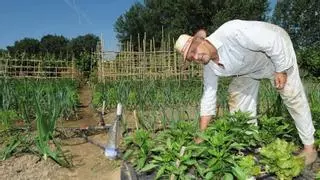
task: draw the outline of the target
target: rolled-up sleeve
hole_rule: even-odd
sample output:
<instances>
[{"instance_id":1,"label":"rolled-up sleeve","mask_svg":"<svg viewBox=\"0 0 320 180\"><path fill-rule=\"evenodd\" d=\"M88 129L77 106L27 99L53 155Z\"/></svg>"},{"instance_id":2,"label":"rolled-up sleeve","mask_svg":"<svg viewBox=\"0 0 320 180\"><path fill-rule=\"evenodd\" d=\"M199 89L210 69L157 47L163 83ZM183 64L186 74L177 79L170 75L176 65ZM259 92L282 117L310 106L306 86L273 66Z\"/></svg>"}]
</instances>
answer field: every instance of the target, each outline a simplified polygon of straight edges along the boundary
<instances>
[{"instance_id":1,"label":"rolled-up sleeve","mask_svg":"<svg viewBox=\"0 0 320 180\"><path fill-rule=\"evenodd\" d=\"M210 65L206 65L205 64L203 74L204 72L203 78L204 76L204 87L203 94L201 99L200 108L200 116L216 115L216 96L218 84L218 78L216 74L214 72L209 66Z\"/></svg>"}]
</instances>

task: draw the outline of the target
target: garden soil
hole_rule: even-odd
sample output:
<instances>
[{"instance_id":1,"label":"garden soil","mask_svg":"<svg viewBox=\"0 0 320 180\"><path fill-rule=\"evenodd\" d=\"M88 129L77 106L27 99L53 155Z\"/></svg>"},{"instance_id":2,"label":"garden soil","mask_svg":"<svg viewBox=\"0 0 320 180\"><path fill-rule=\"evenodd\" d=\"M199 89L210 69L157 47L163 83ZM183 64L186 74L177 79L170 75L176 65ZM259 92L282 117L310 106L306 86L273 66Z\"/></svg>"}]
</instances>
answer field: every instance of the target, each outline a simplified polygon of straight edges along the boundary
<instances>
[{"instance_id":1,"label":"garden soil","mask_svg":"<svg viewBox=\"0 0 320 180\"><path fill-rule=\"evenodd\" d=\"M120 170L121 160L110 160L105 157L102 149L95 145L87 142L82 137L76 137L74 138L69 138L62 140L62 148L70 158L73 165L73 168L65 168L60 166L51 159L44 160L37 156L32 154L20 154L14 157L12 157L4 161L0 161L0 179L10 180L29 179L35 180L39 179L44 180L48 179L57 180L92 180L90 179L99 180L116 180L120 179ZM97 125L100 119L99 115L90 105L92 92L88 86L85 86L80 89L80 101L81 105L78 109L78 116L67 121L59 122L58 126L69 127L78 127L92 125ZM107 144L107 133L99 133L101 134L92 135L87 137L93 141L103 145ZM112 123L116 116L115 111L109 112L104 117L106 124Z\"/></svg>"},{"instance_id":2,"label":"garden soil","mask_svg":"<svg viewBox=\"0 0 320 180\"><path fill-rule=\"evenodd\" d=\"M87 142L85 139L79 136L72 138L64 138L62 141L62 148L73 165L71 168L65 168L58 165L57 163L50 159L44 160L37 156L32 154L19 154L4 161L0 161L0 180L24 180L28 179L37 180L96 180L119 180L121 172L120 173L121 160L110 160L105 157L102 149L95 145ZM80 101L81 105L78 109L77 116L69 120L58 121L58 127L83 127L91 125L96 126L101 118L95 109L91 107L91 99L92 92L88 85L80 89ZM320 167L320 161L318 157L317 162L311 167L305 169L302 176L295 179L299 180L309 180L314 179L316 171L318 171ZM106 145L108 137L106 132L101 132L97 134L88 136L89 139L102 145ZM114 120L116 116L116 108L105 113L104 118L106 124L111 124ZM132 112L125 112L127 127L135 127L135 117ZM272 176L261 179L267 180L276 179Z\"/></svg>"}]
</instances>

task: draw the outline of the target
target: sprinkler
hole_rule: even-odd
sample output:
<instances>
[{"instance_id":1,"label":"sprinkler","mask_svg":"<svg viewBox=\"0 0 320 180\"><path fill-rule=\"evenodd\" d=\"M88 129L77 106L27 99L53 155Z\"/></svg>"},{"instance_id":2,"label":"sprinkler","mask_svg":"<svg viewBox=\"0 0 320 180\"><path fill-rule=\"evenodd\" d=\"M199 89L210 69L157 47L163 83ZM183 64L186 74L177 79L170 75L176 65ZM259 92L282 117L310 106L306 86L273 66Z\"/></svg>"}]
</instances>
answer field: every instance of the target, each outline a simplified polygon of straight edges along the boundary
<instances>
[{"instance_id":1,"label":"sprinkler","mask_svg":"<svg viewBox=\"0 0 320 180\"><path fill-rule=\"evenodd\" d=\"M72 130L81 132L83 138L88 142L97 146L103 150L105 155L108 159L113 160L117 158L118 156L118 146L120 134L120 123L122 116L122 107L121 103L118 103L117 108L116 117L113 123L111 124L105 124L103 117L104 113L104 110L101 114L101 118L99 124L101 125L97 126L73 127L57 128L55 130L59 132L68 131ZM108 140L106 146L103 145L88 138L88 137L85 132L92 131L98 131L100 130L104 130L107 132L108 136Z\"/></svg>"},{"instance_id":2,"label":"sprinkler","mask_svg":"<svg viewBox=\"0 0 320 180\"><path fill-rule=\"evenodd\" d=\"M111 160L113 160L117 158L118 154L118 144L120 129L120 121L122 117L122 107L121 103L118 103L117 107L117 111L116 118L113 123L108 133L108 141L106 147L105 145L104 153L107 158Z\"/></svg>"}]
</instances>

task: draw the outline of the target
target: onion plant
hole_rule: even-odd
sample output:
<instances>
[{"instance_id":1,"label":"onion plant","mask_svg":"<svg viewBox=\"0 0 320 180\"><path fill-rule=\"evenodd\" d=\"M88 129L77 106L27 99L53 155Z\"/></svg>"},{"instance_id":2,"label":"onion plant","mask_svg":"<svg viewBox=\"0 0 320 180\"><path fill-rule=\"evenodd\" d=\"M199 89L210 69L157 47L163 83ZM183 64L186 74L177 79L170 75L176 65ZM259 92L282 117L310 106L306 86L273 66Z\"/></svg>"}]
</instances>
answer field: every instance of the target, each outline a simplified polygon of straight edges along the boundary
<instances>
[{"instance_id":1,"label":"onion plant","mask_svg":"<svg viewBox=\"0 0 320 180\"><path fill-rule=\"evenodd\" d=\"M1 123L5 122L7 127L13 132L16 128L15 120L24 121L23 125L22 132L20 126L18 134L23 136L31 134L30 130L34 129L33 125L36 124L37 136L33 136L33 142L35 142L39 150L36 152L42 154L45 159L49 156L61 164L67 166L68 164L63 157L60 147L57 142L53 139L53 135L56 122L59 118L66 118L75 113L75 109L78 102L78 96L76 92L77 85L76 81L66 79L58 80L45 80L17 79L0 79L0 90L1 88L0 97L1 101L0 108ZM20 141L24 143L18 143L11 141L5 147L9 148L5 157L8 157L9 153L15 151L10 149L15 148L19 148L26 146L25 141ZM32 148L28 143L27 147ZM35 149L31 151L36 153ZM35 121L37 123L31 123Z\"/></svg>"},{"instance_id":2,"label":"onion plant","mask_svg":"<svg viewBox=\"0 0 320 180\"><path fill-rule=\"evenodd\" d=\"M34 95L34 100L36 112L37 136L36 140L36 144L40 153L46 161L48 156L60 164L64 165L68 165L68 161L64 157L59 145L57 143L53 138L54 131L55 129L56 123L59 117L61 117L65 107L64 100L67 97L61 92L55 92L55 89L51 88L44 88L38 90ZM50 146L54 144L54 147Z\"/></svg>"}]
</instances>

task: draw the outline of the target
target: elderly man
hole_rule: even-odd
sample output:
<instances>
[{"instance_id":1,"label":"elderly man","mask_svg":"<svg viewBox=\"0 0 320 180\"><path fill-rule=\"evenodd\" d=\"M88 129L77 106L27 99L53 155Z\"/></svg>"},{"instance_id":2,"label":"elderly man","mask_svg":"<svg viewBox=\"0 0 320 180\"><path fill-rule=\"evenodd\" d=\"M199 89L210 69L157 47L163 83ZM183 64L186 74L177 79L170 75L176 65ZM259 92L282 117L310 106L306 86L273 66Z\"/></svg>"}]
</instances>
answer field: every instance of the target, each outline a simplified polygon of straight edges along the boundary
<instances>
[{"instance_id":1,"label":"elderly man","mask_svg":"<svg viewBox=\"0 0 320 180\"><path fill-rule=\"evenodd\" d=\"M193 37L186 34L181 34L175 44L175 49L181 53L186 63L193 62L204 64L204 90L201 102L201 107L200 130L205 130L213 115L215 115L216 97L219 76L234 76L229 88L230 97L229 104L230 111L234 112L239 110L251 112L252 116L256 116L257 99L260 80L266 78L270 79L273 84L280 94L290 114L294 120L300 137L304 145L304 148L301 154L305 157L305 164L308 165L314 162L317 157L317 152L314 147L314 135L315 130L312 121L310 109L308 103L299 74L296 57L292 43L288 34L281 28L275 25L264 22L254 21L232 20L224 24L207 38L204 30L198 31Z\"/></svg>"}]
</instances>

